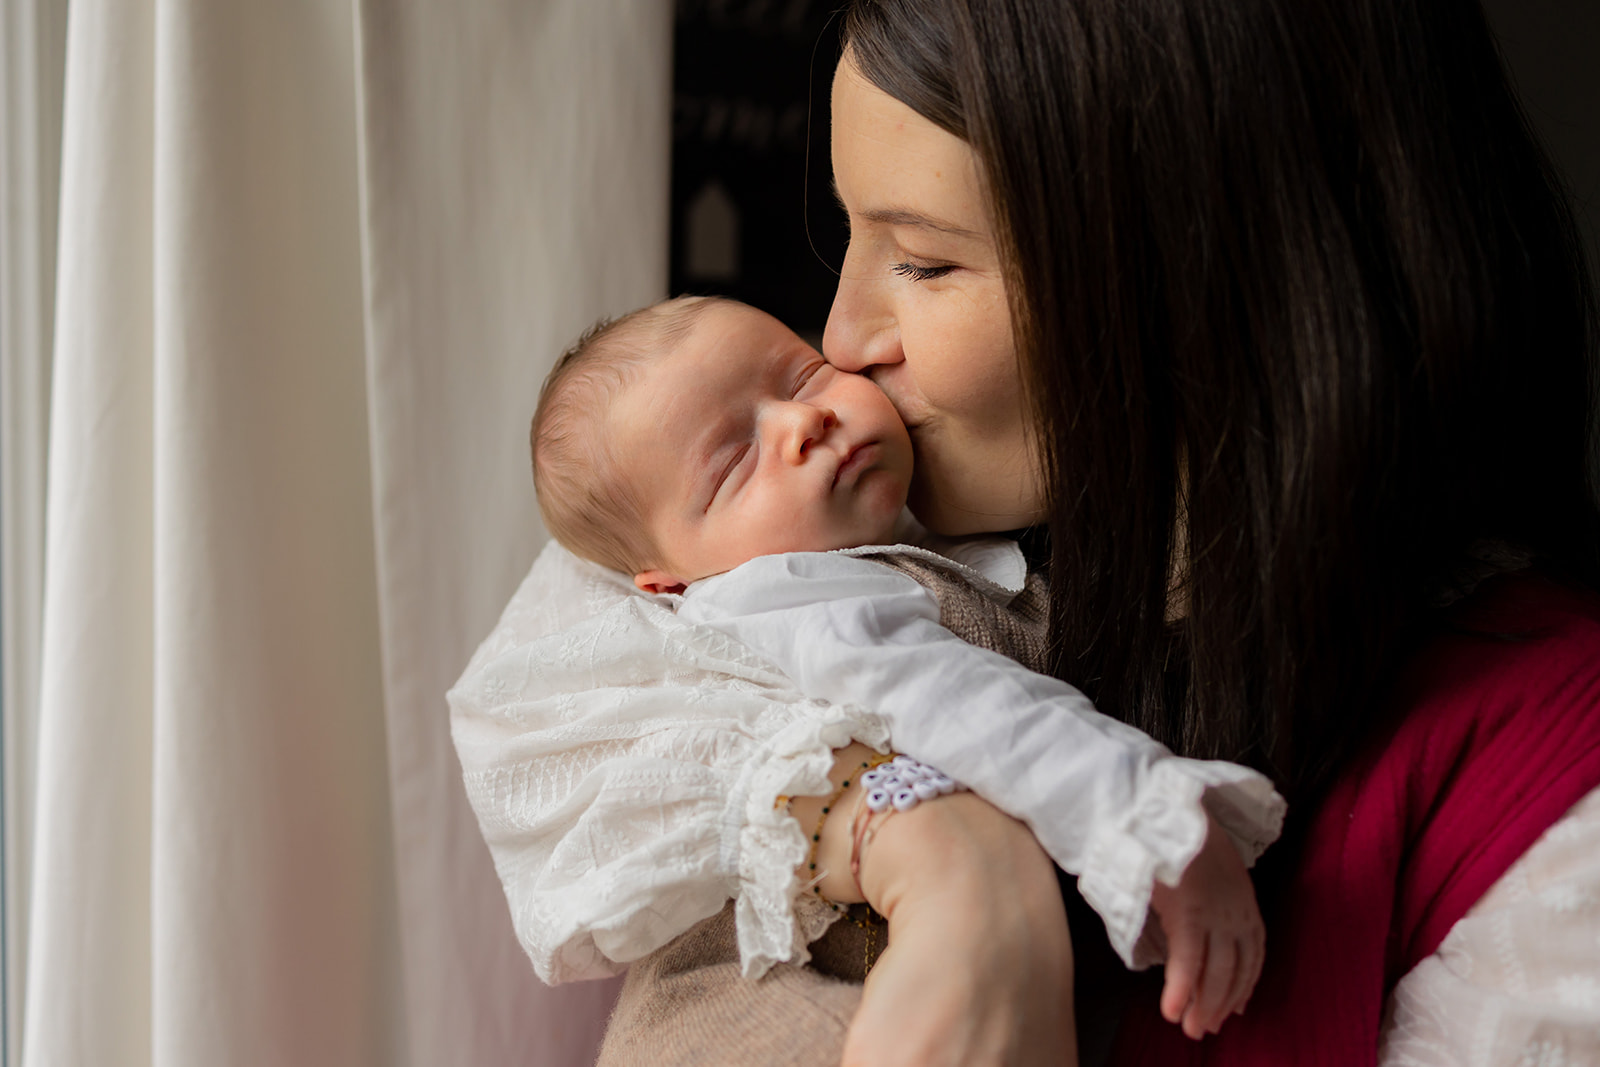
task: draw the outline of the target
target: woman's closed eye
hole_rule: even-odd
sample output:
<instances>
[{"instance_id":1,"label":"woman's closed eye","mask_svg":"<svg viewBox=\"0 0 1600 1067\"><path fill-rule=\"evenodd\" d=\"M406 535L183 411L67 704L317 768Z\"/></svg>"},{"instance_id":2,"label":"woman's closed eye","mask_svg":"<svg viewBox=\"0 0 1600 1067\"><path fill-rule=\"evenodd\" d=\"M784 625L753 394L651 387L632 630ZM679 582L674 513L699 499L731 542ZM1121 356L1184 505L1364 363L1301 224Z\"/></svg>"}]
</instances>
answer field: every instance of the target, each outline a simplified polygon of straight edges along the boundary
<instances>
[{"instance_id":1,"label":"woman's closed eye","mask_svg":"<svg viewBox=\"0 0 1600 1067\"><path fill-rule=\"evenodd\" d=\"M943 276L956 269L955 265L924 266L907 261L895 264L892 269L897 274L915 281L929 281Z\"/></svg>"}]
</instances>

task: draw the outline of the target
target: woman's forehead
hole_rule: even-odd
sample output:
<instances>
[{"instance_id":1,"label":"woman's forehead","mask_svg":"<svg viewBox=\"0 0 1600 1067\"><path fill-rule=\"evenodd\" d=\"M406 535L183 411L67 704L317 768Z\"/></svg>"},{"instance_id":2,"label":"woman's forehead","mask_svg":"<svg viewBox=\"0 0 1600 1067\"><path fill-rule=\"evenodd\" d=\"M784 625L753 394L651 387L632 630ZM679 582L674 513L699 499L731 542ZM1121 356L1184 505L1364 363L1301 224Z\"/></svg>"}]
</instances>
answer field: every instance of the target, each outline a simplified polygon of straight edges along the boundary
<instances>
[{"instance_id":1,"label":"woman's forehead","mask_svg":"<svg viewBox=\"0 0 1600 1067\"><path fill-rule=\"evenodd\" d=\"M988 229L977 160L969 145L869 82L845 55L839 66L833 86L832 146L836 193L855 222L874 222L890 226L919 226L960 236L982 236Z\"/></svg>"}]
</instances>

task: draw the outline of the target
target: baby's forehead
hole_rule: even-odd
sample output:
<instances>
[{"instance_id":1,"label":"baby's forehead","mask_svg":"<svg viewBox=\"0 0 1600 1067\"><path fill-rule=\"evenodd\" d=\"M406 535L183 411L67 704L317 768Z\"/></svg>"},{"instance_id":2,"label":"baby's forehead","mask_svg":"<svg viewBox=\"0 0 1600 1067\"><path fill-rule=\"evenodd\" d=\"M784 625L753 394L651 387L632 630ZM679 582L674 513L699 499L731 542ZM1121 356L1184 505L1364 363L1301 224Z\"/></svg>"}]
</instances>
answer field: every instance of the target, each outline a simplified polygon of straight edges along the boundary
<instances>
[{"instance_id":1,"label":"baby's forehead","mask_svg":"<svg viewBox=\"0 0 1600 1067\"><path fill-rule=\"evenodd\" d=\"M756 368L775 361L791 343L798 340L780 320L758 309L731 301L719 300L709 303L693 320L671 350L687 357L700 357L707 370L726 369L731 365L744 369Z\"/></svg>"},{"instance_id":2,"label":"baby's forehead","mask_svg":"<svg viewBox=\"0 0 1600 1067\"><path fill-rule=\"evenodd\" d=\"M738 412L762 395L781 392L810 349L777 319L757 309L730 300L710 299L691 309L692 315L666 315L658 321L641 323L642 330L629 341L636 352L649 353L626 386L628 418L639 421L639 408L646 408L657 432L702 427L723 417L738 418Z\"/></svg>"}]
</instances>

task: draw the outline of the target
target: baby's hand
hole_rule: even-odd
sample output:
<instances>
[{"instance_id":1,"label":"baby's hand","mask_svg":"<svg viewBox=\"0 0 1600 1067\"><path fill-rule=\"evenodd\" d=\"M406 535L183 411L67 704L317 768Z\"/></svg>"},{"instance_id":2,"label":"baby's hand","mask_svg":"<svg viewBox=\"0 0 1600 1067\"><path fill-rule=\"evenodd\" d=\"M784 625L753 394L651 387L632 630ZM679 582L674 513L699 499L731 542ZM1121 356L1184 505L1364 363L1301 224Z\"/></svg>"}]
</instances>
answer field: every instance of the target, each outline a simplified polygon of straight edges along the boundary
<instances>
[{"instance_id":1,"label":"baby's hand","mask_svg":"<svg viewBox=\"0 0 1600 1067\"><path fill-rule=\"evenodd\" d=\"M1242 1011L1260 974L1264 957L1265 932L1250 879L1238 853L1223 830L1208 815L1208 834L1203 847L1190 863L1175 888L1156 882L1150 905L1160 918L1169 946L1160 1008L1165 1019L1182 1025L1184 1033L1193 1040L1217 1031L1230 1012Z\"/></svg>"}]
</instances>

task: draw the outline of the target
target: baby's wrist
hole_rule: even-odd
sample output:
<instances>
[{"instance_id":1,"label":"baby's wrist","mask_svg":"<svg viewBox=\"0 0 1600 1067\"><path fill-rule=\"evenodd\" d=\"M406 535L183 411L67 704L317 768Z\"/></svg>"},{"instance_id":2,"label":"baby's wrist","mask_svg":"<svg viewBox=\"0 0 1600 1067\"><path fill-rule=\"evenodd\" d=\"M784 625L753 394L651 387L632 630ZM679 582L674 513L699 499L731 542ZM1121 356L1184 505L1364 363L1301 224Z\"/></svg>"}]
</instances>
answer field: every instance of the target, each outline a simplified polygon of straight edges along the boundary
<instances>
[{"instance_id":1,"label":"baby's wrist","mask_svg":"<svg viewBox=\"0 0 1600 1067\"><path fill-rule=\"evenodd\" d=\"M844 905L863 902L850 869L852 819L864 793L859 777L880 757L870 747L857 742L835 751L835 762L829 778L834 787L829 794L821 796L795 796L788 799L788 808L806 834L808 848L807 855L797 873L806 893L836 904Z\"/></svg>"}]
</instances>

